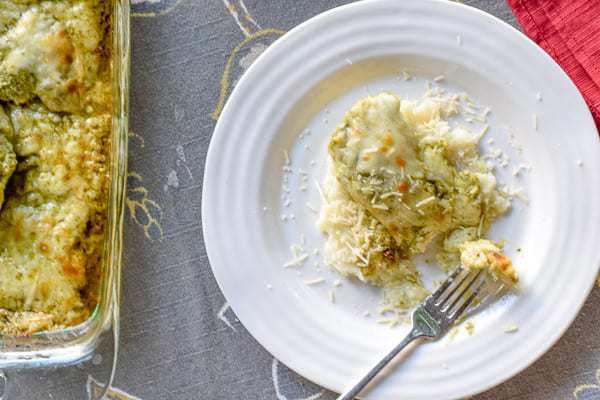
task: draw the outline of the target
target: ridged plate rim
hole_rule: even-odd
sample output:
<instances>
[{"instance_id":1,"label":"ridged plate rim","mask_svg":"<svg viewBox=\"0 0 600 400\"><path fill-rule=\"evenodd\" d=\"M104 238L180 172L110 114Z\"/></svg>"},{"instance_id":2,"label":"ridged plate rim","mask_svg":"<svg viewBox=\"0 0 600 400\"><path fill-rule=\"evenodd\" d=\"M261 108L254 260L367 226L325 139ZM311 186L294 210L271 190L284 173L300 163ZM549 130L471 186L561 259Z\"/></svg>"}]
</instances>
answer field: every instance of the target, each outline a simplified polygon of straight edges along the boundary
<instances>
[{"instance_id":1,"label":"ridged plate rim","mask_svg":"<svg viewBox=\"0 0 600 400\"><path fill-rule=\"evenodd\" d=\"M263 53L240 80L230 97L217 124L209 148L204 177L202 209L204 239L212 270L222 291L243 325L272 354L298 373L331 390L340 391L356 378L356 372L367 367L373 360L372 352L384 352L378 345L339 331L306 307L295 291L279 290L265 296L265 283L260 263L268 261L271 253L257 233L264 228L258 202L261 170L265 167L264 152L278 132L277 125L300 96L320 79L342 67L345 55L358 58L394 55L395 48L431 55L431 47L419 48L420 41L437 47L437 57L469 57L478 61L482 54L475 54L476 43L490 43L489 56L501 68L514 72L514 86L523 89L531 87L529 70L548 79L546 93L561 93L561 98L545 98L544 106L565 114L564 104L570 105L563 118L570 122L575 139L565 145L558 131L549 129L547 136L548 150L570 158L580 157L586 167L582 171L573 163L549 172L558 187L569 182L600 182L600 148L596 129L590 113L577 89L556 63L536 45L518 31L496 18L477 9L451 2L435 0L369 0L338 7L309 20L290 31ZM453 363L451 372L430 376L423 366L434 367L427 349L419 349L412 354L411 364L421 368L400 378L394 372L374 390L371 399L387 399L402 396L407 399L454 398L478 393L510 378L535 361L557 341L574 319L594 284L600 262L600 255L591 238L600 237L600 209L600 189L591 185L577 185L572 190L556 192L554 203L572 205L554 209L559 224L567 232L552 232L552 244L559 250L553 256L562 260L576 260L565 273L557 261L548 260L548 271L557 275L555 280L546 280L531 288L514 317L521 317L527 306L539 308L529 319L537 328L517 343L515 338L500 331L491 331L473 338L460 348L450 347L444 351ZM452 47L445 38L454 42L459 33L465 45ZM496 49L512 49L508 54L499 54ZM292 88L300 89L300 93L291 92ZM552 146L564 146L558 151ZM353 32L361 32L353 39ZM365 43L373 45L365 50Z\"/></svg>"}]
</instances>

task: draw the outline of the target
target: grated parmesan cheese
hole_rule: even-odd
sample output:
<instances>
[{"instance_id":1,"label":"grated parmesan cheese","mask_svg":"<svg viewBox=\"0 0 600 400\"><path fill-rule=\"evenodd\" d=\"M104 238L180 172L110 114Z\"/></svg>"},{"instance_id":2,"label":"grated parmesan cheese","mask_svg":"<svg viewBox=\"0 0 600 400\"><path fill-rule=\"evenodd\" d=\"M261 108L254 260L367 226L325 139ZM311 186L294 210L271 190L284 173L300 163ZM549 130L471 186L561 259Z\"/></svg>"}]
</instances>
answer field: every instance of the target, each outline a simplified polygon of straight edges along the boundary
<instances>
[{"instance_id":1,"label":"grated parmesan cheese","mask_svg":"<svg viewBox=\"0 0 600 400\"><path fill-rule=\"evenodd\" d=\"M522 201L525 205L529 205L529 200L527 196L524 193L522 188L510 187L506 187L508 188L504 188L504 190L508 196L512 198L516 198Z\"/></svg>"},{"instance_id":2,"label":"grated parmesan cheese","mask_svg":"<svg viewBox=\"0 0 600 400\"><path fill-rule=\"evenodd\" d=\"M318 181L314 180L316 181L314 181L317 188L319 194L323 202L327 204L328 202L326 196L325 196L321 187L321 186Z\"/></svg>"},{"instance_id":3,"label":"grated parmesan cheese","mask_svg":"<svg viewBox=\"0 0 600 400\"><path fill-rule=\"evenodd\" d=\"M287 150L283 150L284 159L285 165L291 165L291 160L289 156L289 154Z\"/></svg>"},{"instance_id":4,"label":"grated parmesan cheese","mask_svg":"<svg viewBox=\"0 0 600 400\"><path fill-rule=\"evenodd\" d=\"M325 279L321 277L313 279L305 280L304 283L309 286L314 285L315 285L326 282L325 281Z\"/></svg>"},{"instance_id":5,"label":"grated parmesan cheese","mask_svg":"<svg viewBox=\"0 0 600 400\"><path fill-rule=\"evenodd\" d=\"M308 254L303 254L289 261L283 265L284 268L288 268L293 267L302 266L303 264L309 256Z\"/></svg>"},{"instance_id":6,"label":"grated parmesan cheese","mask_svg":"<svg viewBox=\"0 0 600 400\"><path fill-rule=\"evenodd\" d=\"M290 245L290 250L292 253L292 259L284 264L283 265L284 268L298 267L303 265L309 255L305 252L303 247L296 244Z\"/></svg>"},{"instance_id":7,"label":"grated parmesan cheese","mask_svg":"<svg viewBox=\"0 0 600 400\"><path fill-rule=\"evenodd\" d=\"M479 223L477 230L477 236L479 239L482 235L482 232L484 220L484 216L482 216Z\"/></svg>"},{"instance_id":8,"label":"grated parmesan cheese","mask_svg":"<svg viewBox=\"0 0 600 400\"><path fill-rule=\"evenodd\" d=\"M302 246L300 245L294 244L290 246L290 249L292 253L293 257L297 257L304 253L304 250Z\"/></svg>"},{"instance_id":9,"label":"grated parmesan cheese","mask_svg":"<svg viewBox=\"0 0 600 400\"><path fill-rule=\"evenodd\" d=\"M485 124L487 125L484 125L480 134L481 137L485 135L488 131L489 129L489 125Z\"/></svg>"},{"instance_id":10,"label":"grated parmesan cheese","mask_svg":"<svg viewBox=\"0 0 600 400\"><path fill-rule=\"evenodd\" d=\"M416 207L418 208L423 206L431 202L436 200L436 198L435 196L431 196L427 198L416 203L415 206Z\"/></svg>"},{"instance_id":11,"label":"grated parmesan cheese","mask_svg":"<svg viewBox=\"0 0 600 400\"><path fill-rule=\"evenodd\" d=\"M401 193L397 192L388 192L383 194L379 197L382 199L385 199L394 196L402 197L403 195Z\"/></svg>"},{"instance_id":12,"label":"grated parmesan cheese","mask_svg":"<svg viewBox=\"0 0 600 400\"><path fill-rule=\"evenodd\" d=\"M384 210L385 211L389 210L389 207L385 206L387 205L381 204L373 204L372 207L378 209Z\"/></svg>"},{"instance_id":13,"label":"grated parmesan cheese","mask_svg":"<svg viewBox=\"0 0 600 400\"><path fill-rule=\"evenodd\" d=\"M507 131L508 143L520 154L521 154L523 150L522 145L518 142L516 141L514 133L510 132L512 131Z\"/></svg>"},{"instance_id":14,"label":"grated parmesan cheese","mask_svg":"<svg viewBox=\"0 0 600 400\"><path fill-rule=\"evenodd\" d=\"M527 164L521 164L513 169L512 174L512 175L516 177L520 176L522 172L526 172L531 170L531 165Z\"/></svg>"}]
</instances>

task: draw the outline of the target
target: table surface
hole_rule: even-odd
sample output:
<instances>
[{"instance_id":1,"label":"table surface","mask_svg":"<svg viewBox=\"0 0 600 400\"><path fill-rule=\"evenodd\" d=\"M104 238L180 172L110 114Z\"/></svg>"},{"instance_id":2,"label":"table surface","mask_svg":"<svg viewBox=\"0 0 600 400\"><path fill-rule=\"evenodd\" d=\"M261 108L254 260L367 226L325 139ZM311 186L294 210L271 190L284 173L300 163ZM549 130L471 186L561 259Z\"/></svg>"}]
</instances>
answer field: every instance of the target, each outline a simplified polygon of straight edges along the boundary
<instances>
[{"instance_id":1,"label":"table surface","mask_svg":"<svg viewBox=\"0 0 600 400\"><path fill-rule=\"evenodd\" d=\"M231 88L256 57L281 34L307 19L332 7L351 2L342 0L132 0L132 59L130 152L123 277L121 352L116 378L109 399L310 400L333 400L335 395L293 373L264 350L246 331L227 304L212 275L204 246L201 225L201 194L205 156L218 113ZM474 398L480 400L522 399L535 400L564 399L600 399L600 289L595 288L578 318L557 345L531 367L507 382ZM110 368L112 341L105 336L94 359L79 366L42 371L8 371L5 399L88 399L106 381ZM465 3L481 8L516 26L515 20L504 0L470 0Z\"/></svg>"}]
</instances>

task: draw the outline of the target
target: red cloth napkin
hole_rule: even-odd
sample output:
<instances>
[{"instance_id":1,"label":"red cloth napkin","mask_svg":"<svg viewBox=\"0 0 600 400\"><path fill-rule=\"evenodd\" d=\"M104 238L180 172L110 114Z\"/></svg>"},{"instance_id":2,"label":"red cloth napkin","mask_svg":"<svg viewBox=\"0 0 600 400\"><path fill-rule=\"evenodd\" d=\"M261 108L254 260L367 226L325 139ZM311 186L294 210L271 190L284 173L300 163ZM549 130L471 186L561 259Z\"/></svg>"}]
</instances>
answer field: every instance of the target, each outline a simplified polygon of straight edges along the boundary
<instances>
[{"instance_id":1,"label":"red cloth napkin","mask_svg":"<svg viewBox=\"0 0 600 400\"><path fill-rule=\"evenodd\" d=\"M586 101L596 122L596 126L600 129L600 0L507 0L523 30L529 37L537 43L559 64L570 77L579 89Z\"/></svg>"}]
</instances>

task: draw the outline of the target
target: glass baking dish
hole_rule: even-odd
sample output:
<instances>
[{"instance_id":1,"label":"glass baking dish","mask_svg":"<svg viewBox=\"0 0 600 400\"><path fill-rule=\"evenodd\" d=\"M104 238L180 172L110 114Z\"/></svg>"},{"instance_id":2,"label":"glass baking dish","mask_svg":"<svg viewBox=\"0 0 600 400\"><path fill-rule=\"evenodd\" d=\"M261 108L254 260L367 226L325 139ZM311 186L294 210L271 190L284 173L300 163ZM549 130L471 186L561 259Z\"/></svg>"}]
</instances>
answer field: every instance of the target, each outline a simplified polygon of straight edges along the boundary
<instances>
[{"instance_id":1,"label":"glass baking dish","mask_svg":"<svg viewBox=\"0 0 600 400\"><path fill-rule=\"evenodd\" d=\"M68 365L83 361L90 357L95 349L102 332L112 327L115 337L115 347L118 343L120 271L122 244L122 229L127 166L127 154L129 79L130 74L129 63L130 52L129 39L129 0L112 0L113 4L113 114L111 143L109 200L107 222L101 265L101 282L99 286L98 303L89 319L79 325L58 331L37 333L27 337L14 337L0 336L0 369Z\"/></svg>"}]
</instances>

